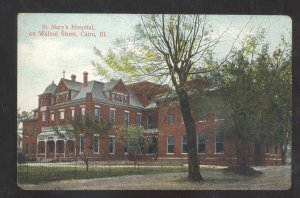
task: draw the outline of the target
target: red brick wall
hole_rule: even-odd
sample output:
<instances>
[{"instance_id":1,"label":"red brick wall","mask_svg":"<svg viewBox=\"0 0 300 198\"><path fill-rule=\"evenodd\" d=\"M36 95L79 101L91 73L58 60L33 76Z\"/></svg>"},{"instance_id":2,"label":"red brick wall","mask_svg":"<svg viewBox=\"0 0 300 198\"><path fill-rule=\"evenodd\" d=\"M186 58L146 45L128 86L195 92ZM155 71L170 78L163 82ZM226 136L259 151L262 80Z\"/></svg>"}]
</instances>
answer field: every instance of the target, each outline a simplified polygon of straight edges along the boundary
<instances>
[{"instance_id":1,"label":"red brick wall","mask_svg":"<svg viewBox=\"0 0 300 198\"><path fill-rule=\"evenodd\" d=\"M28 159L32 160L35 159L35 154L37 151L37 147L36 145L37 143L36 135L38 131L37 129L38 127L36 118L35 120L28 120L23 122L23 126L22 141L22 151L24 155L25 153L27 158ZM36 147L35 150L35 153L32 153L32 147L33 143ZM26 145L27 143L28 145L28 154L26 154ZM34 129L35 127L35 131Z\"/></svg>"}]
</instances>

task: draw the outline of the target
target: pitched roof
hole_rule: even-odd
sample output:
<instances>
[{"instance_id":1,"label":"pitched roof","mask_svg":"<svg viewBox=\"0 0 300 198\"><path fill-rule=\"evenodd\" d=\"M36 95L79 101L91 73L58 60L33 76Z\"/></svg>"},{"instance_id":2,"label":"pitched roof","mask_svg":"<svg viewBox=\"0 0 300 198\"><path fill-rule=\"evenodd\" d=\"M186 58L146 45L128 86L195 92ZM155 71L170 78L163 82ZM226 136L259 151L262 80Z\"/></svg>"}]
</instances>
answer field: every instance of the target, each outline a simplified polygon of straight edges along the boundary
<instances>
[{"instance_id":1,"label":"pitched roof","mask_svg":"<svg viewBox=\"0 0 300 198\"><path fill-rule=\"evenodd\" d=\"M105 91L113 89L121 79L117 79L119 80L112 80L104 84L103 91Z\"/></svg>"},{"instance_id":2,"label":"pitched roof","mask_svg":"<svg viewBox=\"0 0 300 198\"><path fill-rule=\"evenodd\" d=\"M65 83L68 88L69 89L71 90L80 91L82 84L81 82L75 81L70 80L62 78L62 79Z\"/></svg>"}]
</instances>

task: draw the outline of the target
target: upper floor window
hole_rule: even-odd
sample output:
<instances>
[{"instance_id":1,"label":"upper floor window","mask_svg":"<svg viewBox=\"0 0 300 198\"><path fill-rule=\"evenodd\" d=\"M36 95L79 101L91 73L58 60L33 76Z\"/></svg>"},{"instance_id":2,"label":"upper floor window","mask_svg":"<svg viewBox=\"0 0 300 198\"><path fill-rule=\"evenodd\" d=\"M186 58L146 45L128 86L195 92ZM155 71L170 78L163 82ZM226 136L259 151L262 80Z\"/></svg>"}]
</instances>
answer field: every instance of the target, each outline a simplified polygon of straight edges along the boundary
<instances>
[{"instance_id":1,"label":"upper floor window","mask_svg":"<svg viewBox=\"0 0 300 198\"><path fill-rule=\"evenodd\" d=\"M167 119L168 124L173 124L174 122L174 114L168 114Z\"/></svg>"},{"instance_id":2,"label":"upper floor window","mask_svg":"<svg viewBox=\"0 0 300 198\"><path fill-rule=\"evenodd\" d=\"M60 119L63 120L64 118L64 114L65 116L64 112L65 114L64 110L60 110Z\"/></svg>"},{"instance_id":3,"label":"upper floor window","mask_svg":"<svg viewBox=\"0 0 300 198\"><path fill-rule=\"evenodd\" d=\"M95 107L95 118L98 120L100 120L100 107Z\"/></svg>"},{"instance_id":4,"label":"upper floor window","mask_svg":"<svg viewBox=\"0 0 300 198\"><path fill-rule=\"evenodd\" d=\"M116 117L115 119L116 115L115 112L116 110L111 108L110 111L110 120L114 122L115 122L115 121Z\"/></svg>"},{"instance_id":5,"label":"upper floor window","mask_svg":"<svg viewBox=\"0 0 300 198\"><path fill-rule=\"evenodd\" d=\"M152 115L148 115L147 118L147 127L148 129L152 129L153 127L153 116Z\"/></svg>"},{"instance_id":6,"label":"upper floor window","mask_svg":"<svg viewBox=\"0 0 300 198\"><path fill-rule=\"evenodd\" d=\"M140 127L142 126L142 114L138 113L137 116L137 126Z\"/></svg>"},{"instance_id":7,"label":"upper floor window","mask_svg":"<svg viewBox=\"0 0 300 198\"><path fill-rule=\"evenodd\" d=\"M74 119L75 117L75 109L71 109L70 113L71 111L71 119Z\"/></svg>"},{"instance_id":8,"label":"upper floor window","mask_svg":"<svg viewBox=\"0 0 300 198\"><path fill-rule=\"evenodd\" d=\"M115 92L113 92L112 96L112 100L117 102L126 103L128 102L128 95L126 94Z\"/></svg>"},{"instance_id":9,"label":"upper floor window","mask_svg":"<svg viewBox=\"0 0 300 198\"><path fill-rule=\"evenodd\" d=\"M127 127L129 126L129 112L125 111L124 114L124 126Z\"/></svg>"},{"instance_id":10,"label":"upper floor window","mask_svg":"<svg viewBox=\"0 0 300 198\"><path fill-rule=\"evenodd\" d=\"M81 106L81 115L84 116L85 114L85 106Z\"/></svg>"},{"instance_id":11,"label":"upper floor window","mask_svg":"<svg viewBox=\"0 0 300 198\"><path fill-rule=\"evenodd\" d=\"M56 96L56 101L57 103L64 102L68 100L68 93L66 92L61 92L63 93L58 93Z\"/></svg>"},{"instance_id":12,"label":"upper floor window","mask_svg":"<svg viewBox=\"0 0 300 198\"><path fill-rule=\"evenodd\" d=\"M36 124L34 122L32 129L32 135L35 135L36 133Z\"/></svg>"},{"instance_id":13,"label":"upper floor window","mask_svg":"<svg viewBox=\"0 0 300 198\"><path fill-rule=\"evenodd\" d=\"M54 112L50 112L50 120L53 121L54 121Z\"/></svg>"},{"instance_id":14,"label":"upper floor window","mask_svg":"<svg viewBox=\"0 0 300 198\"><path fill-rule=\"evenodd\" d=\"M46 119L46 114L43 110L42 115L42 121L45 121Z\"/></svg>"},{"instance_id":15,"label":"upper floor window","mask_svg":"<svg viewBox=\"0 0 300 198\"><path fill-rule=\"evenodd\" d=\"M198 120L201 122L205 122L206 120L206 113L205 112L201 110L201 111L198 112Z\"/></svg>"}]
</instances>

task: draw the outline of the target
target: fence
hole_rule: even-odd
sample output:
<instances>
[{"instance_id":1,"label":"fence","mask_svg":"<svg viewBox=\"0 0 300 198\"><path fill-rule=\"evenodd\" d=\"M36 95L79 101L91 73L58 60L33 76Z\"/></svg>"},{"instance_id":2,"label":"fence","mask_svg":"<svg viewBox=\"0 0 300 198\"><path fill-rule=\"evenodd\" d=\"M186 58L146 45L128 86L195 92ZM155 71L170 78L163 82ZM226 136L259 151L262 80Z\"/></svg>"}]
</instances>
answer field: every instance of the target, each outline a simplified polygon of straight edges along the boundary
<instances>
[{"instance_id":1,"label":"fence","mask_svg":"<svg viewBox=\"0 0 300 198\"><path fill-rule=\"evenodd\" d=\"M42 182L54 181L70 179L78 179L97 178L119 176L128 175L164 173L175 172L182 172L187 171L186 159L182 158L177 159L177 161L164 159L141 161L137 158L136 164L134 161L124 160L120 161L118 157L101 157L97 158L65 158L59 161L55 161L51 159L44 159L37 161L24 161L18 164L17 170L18 180L18 184L34 184Z\"/></svg>"}]
</instances>

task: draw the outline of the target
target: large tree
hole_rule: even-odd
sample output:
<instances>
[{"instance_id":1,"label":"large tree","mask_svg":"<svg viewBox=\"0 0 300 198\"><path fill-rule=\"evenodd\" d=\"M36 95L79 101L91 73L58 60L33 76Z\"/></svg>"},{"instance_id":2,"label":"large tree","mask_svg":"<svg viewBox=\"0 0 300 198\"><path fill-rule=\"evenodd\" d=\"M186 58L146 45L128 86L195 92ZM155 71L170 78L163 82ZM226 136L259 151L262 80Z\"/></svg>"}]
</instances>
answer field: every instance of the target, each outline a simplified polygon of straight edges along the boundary
<instances>
[{"instance_id":1,"label":"large tree","mask_svg":"<svg viewBox=\"0 0 300 198\"><path fill-rule=\"evenodd\" d=\"M199 168L199 162L196 147L196 132L195 123L190 110L189 91L187 83L201 73L206 73L212 71L218 67L210 61L214 55L215 48L220 41L225 31L216 36L212 37L212 28L206 16L192 15L142 15L140 24L136 25L135 29L135 33L131 38L117 39L115 43L116 47L109 50L105 53L95 49L96 54L100 57L101 62L92 62L99 74L105 77L109 77L109 70L107 70L107 66L115 72L117 72L123 76L129 76L129 79L149 79L156 82L163 83L168 83L175 89L186 129L188 149L188 178L194 181L198 181L203 180Z\"/></svg>"},{"instance_id":2,"label":"large tree","mask_svg":"<svg viewBox=\"0 0 300 198\"><path fill-rule=\"evenodd\" d=\"M241 46L233 50L231 54L224 64L217 70L213 71L209 77L211 81L219 90L218 96L222 99L223 104L227 109L226 123L225 125L229 132L233 133L238 139L237 144L239 167L246 171L250 165L250 156L253 145L255 146L255 150L256 157L260 157L260 149L265 143L270 142L276 144L280 143L284 151L290 137L291 125L291 48L288 42L287 43L283 37L280 44L274 50L270 52L270 47L268 42L266 42L264 31L259 31L254 35L249 35L241 42Z\"/></svg>"}]
</instances>

